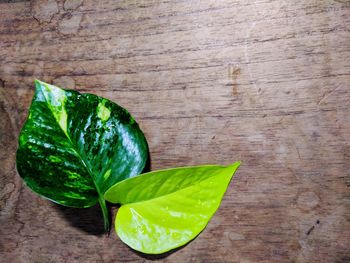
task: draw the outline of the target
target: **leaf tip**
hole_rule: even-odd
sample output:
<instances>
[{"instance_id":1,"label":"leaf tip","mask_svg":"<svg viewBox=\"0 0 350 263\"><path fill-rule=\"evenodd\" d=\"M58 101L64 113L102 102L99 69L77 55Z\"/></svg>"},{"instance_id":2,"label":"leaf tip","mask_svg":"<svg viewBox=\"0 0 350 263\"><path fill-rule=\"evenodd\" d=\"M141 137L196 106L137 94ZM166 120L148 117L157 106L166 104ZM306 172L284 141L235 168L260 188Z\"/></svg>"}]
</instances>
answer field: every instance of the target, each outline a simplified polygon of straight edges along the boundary
<instances>
[{"instance_id":1,"label":"leaf tip","mask_svg":"<svg viewBox=\"0 0 350 263\"><path fill-rule=\"evenodd\" d=\"M237 161L229 165L227 166L229 167L236 168L236 169L241 165L241 161Z\"/></svg>"},{"instance_id":2,"label":"leaf tip","mask_svg":"<svg viewBox=\"0 0 350 263\"><path fill-rule=\"evenodd\" d=\"M38 79L35 79L34 81L35 85L41 85L43 82Z\"/></svg>"},{"instance_id":3,"label":"leaf tip","mask_svg":"<svg viewBox=\"0 0 350 263\"><path fill-rule=\"evenodd\" d=\"M241 163L241 161L236 161L238 162L235 162L227 166L227 169L231 170L229 171L232 172L232 176L235 174L236 170L240 167Z\"/></svg>"},{"instance_id":4,"label":"leaf tip","mask_svg":"<svg viewBox=\"0 0 350 263\"><path fill-rule=\"evenodd\" d=\"M36 89L40 89L41 90L42 89L42 85L46 84L45 83L37 79L34 80L35 87Z\"/></svg>"}]
</instances>

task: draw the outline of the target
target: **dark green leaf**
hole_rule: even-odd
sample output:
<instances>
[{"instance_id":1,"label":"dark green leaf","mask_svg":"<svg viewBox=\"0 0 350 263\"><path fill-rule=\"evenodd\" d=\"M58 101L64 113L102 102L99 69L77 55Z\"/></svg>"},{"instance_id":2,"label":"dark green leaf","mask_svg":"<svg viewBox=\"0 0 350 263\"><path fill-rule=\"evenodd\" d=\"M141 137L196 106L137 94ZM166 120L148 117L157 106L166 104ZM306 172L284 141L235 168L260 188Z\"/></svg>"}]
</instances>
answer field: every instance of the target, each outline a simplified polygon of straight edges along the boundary
<instances>
[{"instance_id":1,"label":"dark green leaf","mask_svg":"<svg viewBox=\"0 0 350 263\"><path fill-rule=\"evenodd\" d=\"M63 205L75 207L89 207L100 201L106 219L107 215L103 194L109 187L122 180L135 176L142 172L148 157L148 149L146 140L138 125L129 113L118 105L108 100L92 94L84 94L71 90L64 90L40 81L35 81L36 87L35 94L29 112L28 118L20 134L17 155L17 168L20 175L32 190L45 197Z\"/></svg>"}]
</instances>

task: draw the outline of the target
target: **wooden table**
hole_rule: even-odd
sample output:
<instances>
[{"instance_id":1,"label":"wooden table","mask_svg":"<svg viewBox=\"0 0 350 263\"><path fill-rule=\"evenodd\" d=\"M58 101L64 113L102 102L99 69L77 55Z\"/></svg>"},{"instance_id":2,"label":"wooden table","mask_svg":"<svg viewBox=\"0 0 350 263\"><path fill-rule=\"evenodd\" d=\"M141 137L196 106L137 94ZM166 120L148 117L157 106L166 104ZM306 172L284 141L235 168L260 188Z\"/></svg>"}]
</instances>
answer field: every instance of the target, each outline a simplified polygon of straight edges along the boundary
<instances>
[{"instance_id":1,"label":"wooden table","mask_svg":"<svg viewBox=\"0 0 350 263\"><path fill-rule=\"evenodd\" d=\"M103 234L99 208L80 210L61 207L39 197L24 186L15 169L15 155L18 134L25 119L33 93L33 79L38 79L83 92L90 92L111 99L131 111L146 134L152 155L152 170L171 167L211 163L226 164L239 160L243 162L224 198L220 208L203 233L183 249L160 257L163 262L350 262L350 32L350 1L330 0L259 0L253 1L233 0L129 1L61 0L9 1L0 3L0 170L0 262L143 262L153 258L133 252L112 233L109 237Z\"/></svg>"}]
</instances>

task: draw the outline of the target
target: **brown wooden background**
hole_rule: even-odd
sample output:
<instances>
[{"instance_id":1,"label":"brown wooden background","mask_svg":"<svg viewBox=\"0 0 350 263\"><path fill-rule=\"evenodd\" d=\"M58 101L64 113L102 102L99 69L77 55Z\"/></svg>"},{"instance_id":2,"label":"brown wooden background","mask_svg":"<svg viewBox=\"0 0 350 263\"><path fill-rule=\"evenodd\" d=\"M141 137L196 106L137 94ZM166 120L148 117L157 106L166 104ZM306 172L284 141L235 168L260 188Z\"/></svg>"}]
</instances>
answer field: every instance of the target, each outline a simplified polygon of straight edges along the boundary
<instances>
[{"instance_id":1,"label":"brown wooden background","mask_svg":"<svg viewBox=\"0 0 350 263\"><path fill-rule=\"evenodd\" d=\"M153 170L170 167L210 163L228 164L239 159L243 162L228 190L220 208L204 232L186 247L161 259L165 262L350 262L350 4L349 0L255 0L183 0L179 1L133 0L71 0L4 1L0 3L0 206L0 262L143 262L149 259L132 251L112 234L108 237L101 234L100 209L77 210L59 207L37 196L24 186L15 169L15 153L18 134L25 119L33 92L33 82L35 78L65 87L106 97L129 109L145 132L150 146Z\"/></svg>"}]
</instances>

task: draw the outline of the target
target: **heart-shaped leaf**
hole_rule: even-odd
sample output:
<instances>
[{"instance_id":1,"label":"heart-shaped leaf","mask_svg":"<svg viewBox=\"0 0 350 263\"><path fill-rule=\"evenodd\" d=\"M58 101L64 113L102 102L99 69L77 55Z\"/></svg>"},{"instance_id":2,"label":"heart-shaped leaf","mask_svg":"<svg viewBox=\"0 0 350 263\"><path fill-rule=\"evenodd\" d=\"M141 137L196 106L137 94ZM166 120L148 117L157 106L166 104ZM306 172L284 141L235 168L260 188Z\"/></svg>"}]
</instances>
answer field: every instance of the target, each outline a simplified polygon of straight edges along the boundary
<instances>
[{"instance_id":1,"label":"heart-shaped leaf","mask_svg":"<svg viewBox=\"0 0 350 263\"><path fill-rule=\"evenodd\" d=\"M134 249L148 254L159 254L183 245L197 236L205 227L219 206L222 198L233 175L241 163L237 162L229 166L207 165L203 166L179 168L156 171L144 174L118 183L105 192L105 200L121 204L115 222L115 229L122 241Z\"/></svg>"},{"instance_id":2,"label":"heart-shaped leaf","mask_svg":"<svg viewBox=\"0 0 350 263\"><path fill-rule=\"evenodd\" d=\"M138 125L129 113L118 105L104 98L91 94L84 94L71 90L64 90L37 80L35 80L36 88L30 109L28 118L20 134L17 155L17 170L28 186L37 193L60 204L73 207L90 207L99 201L104 215L106 230L109 226L108 214L103 196L104 192L111 186L120 181L138 175L144 169L148 156L148 148L146 140Z\"/></svg>"}]
</instances>

